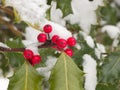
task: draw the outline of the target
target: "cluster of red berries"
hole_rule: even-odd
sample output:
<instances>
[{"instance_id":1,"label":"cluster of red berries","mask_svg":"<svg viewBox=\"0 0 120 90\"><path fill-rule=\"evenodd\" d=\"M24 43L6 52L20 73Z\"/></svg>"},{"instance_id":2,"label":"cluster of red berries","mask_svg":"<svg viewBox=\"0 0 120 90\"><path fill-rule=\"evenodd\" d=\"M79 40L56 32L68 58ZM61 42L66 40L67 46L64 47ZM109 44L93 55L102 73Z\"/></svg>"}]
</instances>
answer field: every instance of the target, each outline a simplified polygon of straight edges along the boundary
<instances>
[{"instance_id":1,"label":"cluster of red berries","mask_svg":"<svg viewBox=\"0 0 120 90\"><path fill-rule=\"evenodd\" d=\"M51 40L51 43L53 43L57 46L53 47L56 48L61 51L61 50L64 50L65 53L70 56L74 55L73 54L73 53L72 49L69 48L65 49L65 51L64 49L67 45L70 46L70 47L75 45L76 43L76 41L74 37L70 37L66 40L57 35L53 35L51 39L49 36L49 35L52 31L52 26L48 24L43 27L44 33L40 33L37 38L40 43L43 42L45 43L47 40ZM48 34L48 39L47 37Z\"/></svg>"},{"instance_id":2,"label":"cluster of red berries","mask_svg":"<svg viewBox=\"0 0 120 90\"><path fill-rule=\"evenodd\" d=\"M24 56L33 66L40 63L41 59L42 58L38 55L34 55L33 51L29 49L25 49L27 50L24 50L23 54Z\"/></svg>"},{"instance_id":3,"label":"cluster of red berries","mask_svg":"<svg viewBox=\"0 0 120 90\"><path fill-rule=\"evenodd\" d=\"M48 24L43 27L44 33L40 33L37 38L38 42L43 43L47 42L48 41L49 41L55 45L55 46L52 47L55 48L61 51L64 51L68 56L72 57L73 56L73 52L72 49L68 48L66 48L67 46L70 47L75 46L76 42L76 39L74 37L70 37L66 40L57 35L53 35L51 39L49 35L52 31L52 26ZM33 55L33 52L30 50L25 50L24 52L24 56L28 61L29 59L29 62L33 65L37 64L41 61L41 57L38 55Z\"/></svg>"}]
</instances>

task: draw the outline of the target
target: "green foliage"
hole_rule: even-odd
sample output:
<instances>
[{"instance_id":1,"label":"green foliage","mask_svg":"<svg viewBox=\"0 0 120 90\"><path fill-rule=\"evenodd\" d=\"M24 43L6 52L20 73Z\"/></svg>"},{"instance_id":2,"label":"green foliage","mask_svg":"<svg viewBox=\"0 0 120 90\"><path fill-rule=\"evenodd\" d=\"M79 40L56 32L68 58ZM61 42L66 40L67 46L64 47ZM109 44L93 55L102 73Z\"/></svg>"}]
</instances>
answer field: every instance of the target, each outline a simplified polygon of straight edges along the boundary
<instances>
[{"instance_id":1,"label":"green foliage","mask_svg":"<svg viewBox=\"0 0 120 90\"><path fill-rule=\"evenodd\" d=\"M17 38L15 39L6 41L6 43L9 47L14 48L21 48L25 46L22 44L22 39L21 38Z\"/></svg>"},{"instance_id":2,"label":"green foliage","mask_svg":"<svg viewBox=\"0 0 120 90\"><path fill-rule=\"evenodd\" d=\"M3 71L3 72L4 77L9 70L9 63L7 59L5 57L3 53L0 53L0 58L1 56L0 63L0 67Z\"/></svg>"},{"instance_id":3,"label":"green foliage","mask_svg":"<svg viewBox=\"0 0 120 90\"><path fill-rule=\"evenodd\" d=\"M89 47L88 45L81 34L78 34L78 40L77 41L81 47L81 49L80 50L74 49L74 56L72 57L78 66L82 66L83 58L82 58L84 54L88 54L95 58L96 59L97 59L95 55L95 51L94 48Z\"/></svg>"},{"instance_id":4,"label":"green foliage","mask_svg":"<svg viewBox=\"0 0 120 90\"><path fill-rule=\"evenodd\" d=\"M79 32L80 28L78 24L70 24L70 22L68 21L66 21L66 28L72 32Z\"/></svg>"},{"instance_id":5,"label":"green foliage","mask_svg":"<svg viewBox=\"0 0 120 90\"><path fill-rule=\"evenodd\" d=\"M71 58L64 53L62 53L57 62L56 63L56 64L52 70L51 76L50 79L50 90L83 90L83 73L76 65Z\"/></svg>"},{"instance_id":6,"label":"green foliage","mask_svg":"<svg viewBox=\"0 0 120 90\"><path fill-rule=\"evenodd\" d=\"M96 88L96 90L120 90L115 86L117 85L113 85L104 83L105 84L98 84Z\"/></svg>"},{"instance_id":7,"label":"green foliage","mask_svg":"<svg viewBox=\"0 0 120 90\"><path fill-rule=\"evenodd\" d=\"M115 84L115 82L119 82L120 78L120 51L116 51L118 52L114 52L109 55L104 61L103 65L101 66L101 70L100 70L101 72L100 75L101 73L100 78L100 82L111 83L112 85L113 81Z\"/></svg>"},{"instance_id":8,"label":"green foliage","mask_svg":"<svg viewBox=\"0 0 120 90\"><path fill-rule=\"evenodd\" d=\"M19 67L24 63L25 59L23 56L24 55L20 52L5 52L4 54L7 59L8 59L10 64L11 64L12 67ZM14 48L20 48L24 47L24 46L21 41L21 38L17 38L15 39L6 41L6 43L9 47Z\"/></svg>"},{"instance_id":9,"label":"green foliage","mask_svg":"<svg viewBox=\"0 0 120 90\"><path fill-rule=\"evenodd\" d=\"M8 52L6 52L5 55L9 62L12 67L19 67L24 63L25 59L26 58L24 58L22 53Z\"/></svg>"},{"instance_id":10,"label":"green foliage","mask_svg":"<svg viewBox=\"0 0 120 90\"><path fill-rule=\"evenodd\" d=\"M12 78L10 78L10 83L8 87L8 90L42 90L42 85L41 87L42 83L42 78L38 73L29 63L25 62L22 67L18 70Z\"/></svg>"},{"instance_id":11,"label":"green foliage","mask_svg":"<svg viewBox=\"0 0 120 90\"><path fill-rule=\"evenodd\" d=\"M109 5L107 5L107 6L102 8L101 11L101 15L103 19L103 20L107 21L108 24L116 24L117 22L117 13L116 8L113 7Z\"/></svg>"},{"instance_id":12,"label":"green foliage","mask_svg":"<svg viewBox=\"0 0 120 90\"><path fill-rule=\"evenodd\" d=\"M67 15L72 13L71 1L73 0L56 0L57 4L57 8L61 9L63 13L63 17L67 16ZM63 4L63 2L64 2L64 3Z\"/></svg>"}]
</instances>

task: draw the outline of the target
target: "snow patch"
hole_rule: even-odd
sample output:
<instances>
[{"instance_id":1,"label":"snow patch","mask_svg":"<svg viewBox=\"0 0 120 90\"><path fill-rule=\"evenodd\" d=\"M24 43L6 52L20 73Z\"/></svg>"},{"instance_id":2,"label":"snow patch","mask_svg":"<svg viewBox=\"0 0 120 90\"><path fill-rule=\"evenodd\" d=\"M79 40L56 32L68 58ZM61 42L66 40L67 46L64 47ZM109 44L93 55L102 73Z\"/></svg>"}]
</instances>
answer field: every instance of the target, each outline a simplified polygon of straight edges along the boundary
<instances>
[{"instance_id":1,"label":"snow patch","mask_svg":"<svg viewBox=\"0 0 120 90\"><path fill-rule=\"evenodd\" d=\"M56 2L52 1L51 6L51 14L50 12L51 16L50 14L51 18L51 21L61 24L63 26L65 26L65 20L62 18L63 14L61 10L57 8L56 10L56 4L57 6Z\"/></svg>"},{"instance_id":2,"label":"snow patch","mask_svg":"<svg viewBox=\"0 0 120 90\"><path fill-rule=\"evenodd\" d=\"M118 37L120 34L120 30L117 26L111 25L107 25L103 27L102 26L102 30L101 28L102 32L107 32L107 33L111 39L113 39L118 38Z\"/></svg>"},{"instance_id":3,"label":"snow patch","mask_svg":"<svg viewBox=\"0 0 120 90\"><path fill-rule=\"evenodd\" d=\"M0 78L0 90L7 90L7 88L9 83L9 79L1 77Z\"/></svg>"},{"instance_id":4,"label":"snow patch","mask_svg":"<svg viewBox=\"0 0 120 90\"><path fill-rule=\"evenodd\" d=\"M101 44L99 43L95 44L97 45L97 48L95 48L95 54L99 60L101 57L101 53L106 53L105 47Z\"/></svg>"},{"instance_id":5,"label":"snow patch","mask_svg":"<svg viewBox=\"0 0 120 90\"><path fill-rule=\"evenodd\" d=\"M54 66L57 60L57 58L50 56L46 57L48 58L45 64L46 64L46 67L42 67L38 68L37 69L38 72L45 77L45 80L48 80L50 77L51 71L50 71Z\"/></svg>"},{"instance_id":6,"label":"snow patch","mask_svg":"<svg viewBox=\"0 0 120 90\"><path fill-rule=\"evenodd\" d=\"M83 61L84 59L83 64L83 70L85 73L85 87L84 85L85 90L95 90L97 83L97 75L96 77L97 72L96 68L97 64L96 62L90 55L86 54L83 56Z\"/></svg>"},{"instance_id":7,"label":"snow patch","mask_svg":"<svg viewBox=\"0 0 120 90\"><path fill-rule=\"evenodd\" d=\"M9 48L7 45L1 42L0 43L1 48L2 47Z\"/></svg>"},{"instance_id":8,"label":"snow patch","mask_svg":"<svg viewBox=\"0 0 120 90\"><path fill-rule=\"evenodd\" d=\"M98 6L104 6L103 0L95 0L91 1L87 0L72 0L71 5L72 5L73 13L74 14L71 14L65 17L65 21L66 20L70 21L71 24L78 24L82 29L82 30L88 34L89 34L91 26L91 25L95 25L98 24L97 21L97 16L95 10L97 10Z\"/></svg>"},{"instance_id":9,"label":"snow patch","mask_svg":"<svg viewBox=\"0 0 120 90\"><path fill-rule=\"evenodd\" d=\"M89 47L94 48L95 46L94 41L91 36L87 36L86 38L85 36L86 43L87 43Z\"/></svg>"}]
</instances>

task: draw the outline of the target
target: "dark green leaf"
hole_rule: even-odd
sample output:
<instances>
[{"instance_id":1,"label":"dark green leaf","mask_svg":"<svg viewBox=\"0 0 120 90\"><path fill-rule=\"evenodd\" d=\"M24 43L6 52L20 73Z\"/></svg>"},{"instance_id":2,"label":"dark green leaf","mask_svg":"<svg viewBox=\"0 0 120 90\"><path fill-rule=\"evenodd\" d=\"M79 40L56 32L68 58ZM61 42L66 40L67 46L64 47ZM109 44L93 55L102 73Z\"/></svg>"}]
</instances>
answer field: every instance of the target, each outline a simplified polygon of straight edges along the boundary
<instances>
[{"instance_id":1,"label":"dark green leaf","mask_svg":"<svg viewBox=\"0 0 120 90\"><path fill-rule=\"evenodd\" d=\"M116 85L113 85L105 83L103 84L98 84L96 88L96 90L119 90Z\"/></svg>"},{"instance_id":2,"label":"dark green leaf","mask_svg":"<svg viewBox=\"0 0 120 90\"><path fill-rule=\"evenodd\" d=\"M116 8L113 7L109 5L107 5L107 6L102 8L101 11L102 18L107 21L108 24L116 24L117 20L117 13Z\"/></svg>"},{"instance_id":3,"label":"dark green leaf","mask_svg":"<svg viewBox=\"0 0 120 90\"><path fill-rule=\"evenodd\" d=\"M6 43L9 47L14 48L21 48L25 46L23 45L21 40L23 39L20 38L15 39L6 41Z\"/></svg>"},{"instance_id":4,"label":"dark green leaf","mask_svg":"<svg viewBox=\"0 0 120 90\"><path fill-rule=\"evenodd\" d=\"M38 73L29 63L25 62L22 67L18 70L12 78L10 78L10 82L8 88L8 90L42 90L42 85L41 87L42 82L42 78Z\"/></svg>"},{"instance_id":5,"label":"dark green leaf","mask_svg":"<svg viewBox=\"0 0 120 90\"><path fill-rule=\"evenodd\" d=\"M51 76L50 79L50 90L83 90L83 73L76 65L71 58L64 53L62 53L57 62L56 63L56 64L52 70Z\"/></svg>"},{"instance_id":6,"label":"dark green leaf","mask_svg":"<svg viewBox=\"0 0 120 90\"><path fill-rule=\"evenodd\" d=\"M56 0L57 4L57 8L61 9L63 13L63 17L64 17L72 13L71 1L73 0Z\"/></svg>"},{"instance_id":7,"label":"dark green leaf","mask_svg":"<svg viewBox=\"0 0 120 90\"><path fill-rule=\"evenodd\" d=\"M47 4L50 5L51 5L52 0L47 0Z\"/></svg>"},{"instance_id":8,"label":"dark green leaf","mask_svg":"<svg viewBox=\"0 0 120 90\"><path fill-rule=\"evenodd\" d=\"M103 66L102 64L101 69L100 82L102 82L113 83L114 81L114 83L119 81L120 79L120 51L112 53L104 60Z\"/></svg>"},{"instance_id":9,"label":"dark green leaf","mask_svg":"<svg viewBox=\"0 0 120 90\"><path fill-rule=\"evenodd\" d=\"M72 32L79 32L80 28L78 24L70 24L70 22L68 21L66 21L66 28Z\"/></svg>"},{"instance_id":10,"label":"dark green leaf","mask_svg":"<svg viewBox=\"0 0 120 90\"><path fill-rule=\"evenodd\" d=\"M8 52L6 52L5 55L9 61L10 65L13 67L18 67L22 65L24 63L25 59L26 58L24 58L22 53Z\"/></svg>"}]
</instances>

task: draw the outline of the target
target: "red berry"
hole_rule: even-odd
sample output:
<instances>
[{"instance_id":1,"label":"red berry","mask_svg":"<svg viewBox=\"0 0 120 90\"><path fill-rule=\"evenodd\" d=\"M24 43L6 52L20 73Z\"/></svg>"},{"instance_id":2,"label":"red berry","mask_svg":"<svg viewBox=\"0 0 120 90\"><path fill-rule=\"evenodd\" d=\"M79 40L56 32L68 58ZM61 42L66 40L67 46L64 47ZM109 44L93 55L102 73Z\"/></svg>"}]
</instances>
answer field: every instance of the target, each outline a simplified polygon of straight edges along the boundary
<instances>
[{"instance_id":1,"label":"red berry","mask_svg":"<svg viewBox=\"0 0 120 90\"><path fill-rule=\"evenodd\" d=\"M67 44L70 46L74 46L76 43L76 39L73 37L69 37L67 40Z\"/></svg>"},{"instance_id":2,"label":"red berry","mask_svg":"<svg viewBox=\"0 0 120 90\"><path fill-rule=\"evenodd\" d=\"M68 49L70 48L66 49L64 52L69 56L72 57L73 56L73 52L72 49Z\"/></svg>"},{"instance_id":3,"label":"red berry","mask_svg":"<svg viewBox=\"0 0 120 90\"><path fill-rule=\"evenodd\" d=\"M30 62L31 62L31 63L33 66L40 63L41 59L42 58L38 55L34 55Z\"/></svg>"},{"instance_id":4,"label":"red berry","mask_svg":"<svg viewBox=\"0 0 120 90\"><path fill-rule=\"evenodd\" d=\"M56 44L58 39L59 39L59 36L58 35L54 35L52 38L52 42Z\"/></svg>"},{"instance_id":5,"label":"red berry","mask_svg":"<svg viewBox=\"0 0 120 90\"><path fill-rule=\"evenodd\" d=\"M47 38L46 34L42 33L40 33L37 38L39 42L46 42Z\"/></svg>"},{"instance_id":6,"label":"red berry","mask_svg":"<svg viewBox=\"0 0 120 90\"><path fill-rule=\"evenodd\" d=\"M60 48L65 48L67 44L67 43L65 39L58 39L57 42L57 46Z\"/></svg>"},{"instance_id":7,"label":"red berry","mask_svg":"<svg viewBox=\"0 0 120 90\"><path fill-rule=\"evenodd\" d=\"M52 26L48 24L44 26L43 29L45 33L50 33L52 30Z\"/></svg>"},{"instance_id":8,"label":"red berry","mask_svg":"<svg viewBox=\"0 0 120 90\"><path fill-rule=\"evenodd\" d=\"M32 59L33 55L33 54L32 50L27 49L25 50L24 50L23 54L25 58L29 60Z\"/></svg>"}]
</instances>

